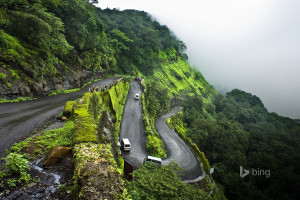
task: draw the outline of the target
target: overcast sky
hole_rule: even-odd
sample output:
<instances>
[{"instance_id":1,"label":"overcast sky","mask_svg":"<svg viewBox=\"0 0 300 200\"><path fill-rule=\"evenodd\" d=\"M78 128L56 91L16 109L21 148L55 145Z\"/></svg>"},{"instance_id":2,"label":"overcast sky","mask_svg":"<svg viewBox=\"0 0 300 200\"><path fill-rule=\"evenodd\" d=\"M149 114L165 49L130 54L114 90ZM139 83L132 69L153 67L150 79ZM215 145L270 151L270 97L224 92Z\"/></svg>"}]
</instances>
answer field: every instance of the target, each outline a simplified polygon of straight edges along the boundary
<instances>
[{"instance_id":1,"label":"overcast sky","mask_svg":"<svg viewBox=\"0 0 300 200\"><path fill-rule=\"evenodd\" d=\"M111 8L144 10L152 15L162 24L166 25L176 34L178 38L186 43L190 63L201 72L208 81L219 91L228 91L234 88L238 88L256 95L261 99L270 112L276 112L281 115L300 119L300 1L296 0L186 0L182 1L166 0L100 0L98 6L102 8Z\"/></svg>"}]
</instances>

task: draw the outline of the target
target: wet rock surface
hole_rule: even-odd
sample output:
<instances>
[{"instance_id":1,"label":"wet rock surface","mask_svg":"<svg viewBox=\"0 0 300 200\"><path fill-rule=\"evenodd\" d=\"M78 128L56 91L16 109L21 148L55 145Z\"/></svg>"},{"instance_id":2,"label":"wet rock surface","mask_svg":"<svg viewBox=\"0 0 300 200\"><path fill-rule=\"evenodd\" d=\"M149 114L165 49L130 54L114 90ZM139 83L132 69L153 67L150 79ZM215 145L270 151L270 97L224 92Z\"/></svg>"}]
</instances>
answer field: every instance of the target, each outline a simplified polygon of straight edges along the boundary
<instances>
[{"instance_id":1,"label":"wet rock surface","mask_svg":"<svg viewBox=\"0 0 300 200\"><path fill-rule=\"evenodd\" d=\"M69 200L73 199L70 190L67 188L72 185L71 180L73 176L74 165L73 164L72 153L63 158L54 166L47 168L43 168L43 158L36 160L30 164L31 171L29 172L34 181L29 182L26 186L22 186L12 189L0 187L0 199L7 200L27 200L50 199L60 199Z\"/></svg>"}]
</instances>

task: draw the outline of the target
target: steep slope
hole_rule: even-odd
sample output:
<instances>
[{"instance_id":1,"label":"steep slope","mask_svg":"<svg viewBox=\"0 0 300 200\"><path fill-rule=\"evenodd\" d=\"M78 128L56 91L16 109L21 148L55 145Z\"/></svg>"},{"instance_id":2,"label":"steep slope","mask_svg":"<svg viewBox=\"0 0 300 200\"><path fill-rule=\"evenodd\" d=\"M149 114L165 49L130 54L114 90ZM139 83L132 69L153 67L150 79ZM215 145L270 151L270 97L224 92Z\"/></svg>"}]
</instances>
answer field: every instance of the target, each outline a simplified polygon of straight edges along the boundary
<instances>
[{"instance_id":1,"label":"steep slope","mask_svg":"<svg viewBox=\"0 0 300 200\"><path fill-rule=\"evenodd\" d=\"M53 0L29 1L20 1L2 0L0 6L0 98L12 99L21 96L37 97L46 95L58 89L67 89L80 87L86 82L107 73L110 67L115 64L114 55L115 51L114 47L110 44L110 40L103 31L103 26L100 20L96 15L96 9L89 1L81 0L57 1Z\"/></svg>"},{"instance_id":2,"label":"steep slope","mask_svg":"<svg viewBox=\"0 0 300 200\"><path fill-rule=\"evenodd\" d=\"M171 124L183 137L191 138L206 155L215 170L214 178L224 186L226 195L233 199L275 199L285 198L296 199L299 180L299 127L293 120L281 117L274 113L268 113L260 100L256 97L238 90L231 91L226 97L218 95L214 88L208 84L200 73L190 67L187 61L188 57L184 52L186 48L185 44L177 39L167 27L161 25L145 12L132 10L121 11L95 8L89 1L81 0L70 0L66 1L54 0L26 1L8 0L1 0L0 8L0 98L15 98L21 96L39 97L48 94L57 89L67 89L80 86L86 81L98 77L116 73L144 77L143 87L144 93L142 98L144 123L148 140L147 149L151 154L163 157L167 155L164 146L154 126L154 120L169 111L175 106L181 105L185 108L179 115L172 117ZM272 170L270 178L250 176L244 179L239 174L239 166ZM119 109L118 102L110 106Z\"/></svg>"}]
</instances>

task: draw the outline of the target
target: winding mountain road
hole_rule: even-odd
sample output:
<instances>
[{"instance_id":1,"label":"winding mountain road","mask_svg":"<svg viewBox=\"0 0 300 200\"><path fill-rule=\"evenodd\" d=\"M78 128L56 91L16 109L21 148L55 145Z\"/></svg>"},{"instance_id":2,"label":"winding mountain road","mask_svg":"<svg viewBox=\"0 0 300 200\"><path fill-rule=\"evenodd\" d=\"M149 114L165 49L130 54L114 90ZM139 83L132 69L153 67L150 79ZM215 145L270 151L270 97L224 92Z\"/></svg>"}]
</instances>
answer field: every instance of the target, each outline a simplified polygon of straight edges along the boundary
<instances>
[{"instance_id":1,"label":"winding mountain road","mask_svg":"<svg viewBox=\"0 0 300 200\"><path fill-rule=\"evenodd\" d=\"M83 93L88 91L89 85L82 90L72 93L53 96L25 102L9 103L0 104L0 158L4 156L6 150L14 143L29 136L36 128L41 126L47 122L50 119L58 115L63 109L66 101L78 99ZM142 90L141 85L136 81L130 82L130 87L124 108L121 126L120 139L125 138L129 138L131 145L131 152L123 152L123 157L133 165L135 169L139 168L145 157L147 157L146 142L146 138L142 115L142 106L141 99L137 100L134 98L136 93L142 94ZM163 164L167 164L173 161L179 164L184 170L183 180L189 180L201 177L203 173L198 161L192 152L180 137L175 132L170 129L166 123L167 119L179 111L175 109L169 113L158 118L155 122L155 126L166 146L168 151L168 158L163 160ZM110 77L112 78L106 78L97 82L93 83L100 88L107 86L120 78Z\"/></svg>"},{"instance_id":2,"label":"winding mountain road","mask_svg":"<svg viewBox=\"0 0 300 200\"><path fill-rule=\"evenodd\" d=\"M178 113L182 108L174 108L171 112L160 117L155 121L155 127L158 132L163 140L167 148L168 152L168 158L163 160L163 164L168 164L171 162L175 162L184 169L184 175L182 176L183 180L190 180L202 178L204 174L200 166L198 159L194 155L191 150L183 140L179 137L177 133L170 129L166 122L168 118Z\"/></svg>"},{"instance_id":3,"label":"winding mountain road","mask_svg":"<svg viewBox=\"0 0 300 200\"><path fill-rule=\"evenodd\" d=\"M139 83L134 80L130 85L129 91L124 108L122 120L121 125L120 140L124 138L129 138L131 145L131 152L122 152L123 156L127 161L133 165L134 169L139 168L145 157L147 157L146 143L146 139L145 132L142 115L142 106L141 99L137 100L134 99L135 94L139 93L141 97L142 89ZM155 126L166 146L168 151L168 158L163 160L163 164L167 164L173 161L174 162L178 163L178 165L184 169L184 175L182 176L183 180L189 180L200 179L204 177L203 172L197 159L192 152L185 143L178 135L178 134L171 130L166 123L167 119L178 112L178 107L169 113L158 118L155 122Z\"/></svg>"},{"instance_id":4,"label":"winding mountain road","mask_svg":"<svg viewBox=\"0 0 300 200\"><path fill-rule=\"evenodd\" d=\"M140 85L137 81L130 82L130 88L127 97L123 112L122 120L121 125L120 140L124 138L128 138L131 144L131 152L122 152L124 158L133 165L134 169L138 169L146 156L147 158L146 142L146 138L143 120L142 115L142 107L141 98L137 100L134 98L136 93L142 94L142 89Z\"/></svg>"},{"instance_id":5,"label":"winding mountain road","mask_svg":"<svg viewBox=\"0 0 300 200\"><path fill-rule=\"evenodd\" d=\"M88 91L89 86L87 86L79 91L71 93L41 98L36 100L14 103L6 103L0 104L0 158L4 156L5 150L9 148L14 143L29 136L36 128L41 126L47 122L47 121L56 116L63 110L66 101L74 100L80 97L84 93ZM92 84L98 85L99 89L109 85L120 78L112 77L103 79Z\"/></svg>"}]
</instances>

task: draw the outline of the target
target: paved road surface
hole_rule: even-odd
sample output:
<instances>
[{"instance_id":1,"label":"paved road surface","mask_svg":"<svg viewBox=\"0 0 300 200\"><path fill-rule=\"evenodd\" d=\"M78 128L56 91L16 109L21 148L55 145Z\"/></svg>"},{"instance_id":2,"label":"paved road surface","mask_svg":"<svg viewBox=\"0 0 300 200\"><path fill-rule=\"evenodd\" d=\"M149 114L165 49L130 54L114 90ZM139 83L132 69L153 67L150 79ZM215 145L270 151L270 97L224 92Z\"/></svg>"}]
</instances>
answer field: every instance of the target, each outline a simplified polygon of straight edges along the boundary
<instances>
[{"instance_id":1,"label":"paved road surface","mask_svg":"<svg viewBox=\"0 0 300 200\"><path fill-rule=\"evenodd\" d=\"M5 149L9 148L14 143L19 140L29 136L32 131L60 113L63 109L66 101L73 100L79 98L82 94L88 90L88 86L82 90L72 93L53 96L25 102L0 104L0 157L4 156ZM123 113L123 118L121 124L121 128L120 139L125 138L129 138L132 147L130 153L123 153L125 159L128 160L136 170L147 156L146 145L146 139L144 126L142 118L142 108L141 99L137 100L134 99L136 93L142 94L142 89L139 83L134 80L130 85L130 87ZM168 150L168 158L163 160L163 164L167 164L172 161L177 163L184 168L185 175L183 177L184 180L194 179L202 175L203 173L196 158L191 151L178 135L167 126L166 121L170 116L177 113L176 109L171 112L157 119L155 123L155 126L165 143ZM107 78L95 83L97 85L101 88L117 80L119 78Z\"/></svg>"},{"instance_id":2,"label":"paved road surface","mask_svg":"<svg viewBox=\"0 0 300 200\"><path fill-rule=\"evenodd\" d=\"M41 126L45 123L50 119L58 115L63 109L66 101L74 100L80 97L83 93L88 91L88 86L83 89L74 93L64 94L48 97L41 98L36 100L14 103L8 103L0 104L0 158L4 156L5 150L11 146L14 143L21 139L28 137L36 128ZM110 84L120 78L110 77L112 78L107 78L94 83L95 84L102 88L105 86Z\"/></svg>"},{"instance_id":3,"label":"paved road surface","mask_svg":"<svg viewBox=\"0 0 300 200\"><path fill-rule=\"evenodd\" d=\"M136 93L142 94L142 88L138 82L134 81L130 85L129 91L124 108L121 126L120 139L125 138L129 138L131 145L131 152L122 152L124 158L133 165L135 169L139 168L144 159L147 155L146 144L146 139L144 126L142 118L142 108L141 99L135 101L134 97ZM184 175L182 178L185 180L189 180L202 178L203 172L200 166L198 161L192 152L180 137L175 132L170 129L166 123L167 119L179 111L175 109L167 114L162 116L155 121L155 126L165 143L168 151L168 158L163 160L163 164L167 164L173 161L179 164L180 167L184 168Z\"/></svg>"},{"instance_id":4,"label":"paved road surface","mask_svg":"<svg viewBox=\"0 0 300 200\"><path fill-rule=\"evenodd\" d=\"M178 135L177 133L170 129L168 125L166 123L167 119L178 112L180 108L175 108L175 109L171 111L171 112L156 119L155 124L156 129L160 135L164 142L167 148L168 152L168 158L163 160L163 164L167 164L171 162L172 161L176 162L178 165L184 169L184 175L182 176L183 180L190 180L198 178L203 175L203 172L197 159L189 148L185 143Z\"/></svg>"},{"instance_id":5,"label":"paved road surface","mask_svg":"<svg viewBox=\"0 0 300 200\"><path fill-rule=\"evenodd\" d=\"M131 152L122 152L124 158L134 166L134 169L137 169L146 157L147 156L145 131L143 122L142 113L142 108L141 97L138 101L134 98L136 93L142 94L142 89L140 85L137 81L130 82L130 88L127 97L123 112L122 120L121 125L120 140L124 138L128 138L131 144Z\"/></svg>"}]
</instances>

